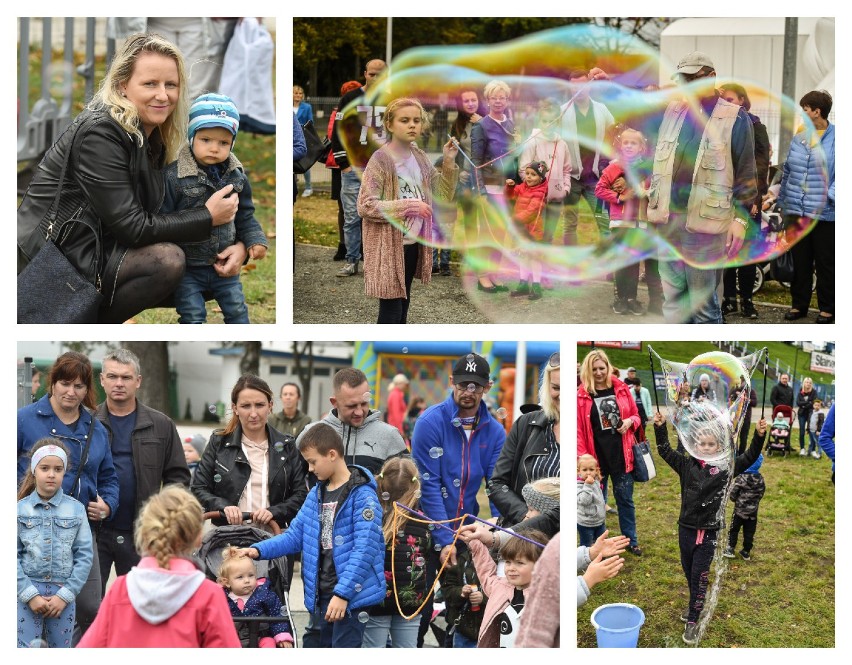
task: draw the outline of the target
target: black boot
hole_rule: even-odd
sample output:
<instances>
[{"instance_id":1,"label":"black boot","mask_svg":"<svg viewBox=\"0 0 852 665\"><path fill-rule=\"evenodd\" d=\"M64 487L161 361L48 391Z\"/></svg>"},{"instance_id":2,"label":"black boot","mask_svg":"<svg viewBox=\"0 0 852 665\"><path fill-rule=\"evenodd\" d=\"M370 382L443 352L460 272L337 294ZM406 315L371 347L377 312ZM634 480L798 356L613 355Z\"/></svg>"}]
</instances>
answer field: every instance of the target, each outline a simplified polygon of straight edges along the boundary
<instances>
[{"instance_id":1,"label":"black boot","mask_svg":"<svg viewBox=\"0 0 852 665\"><path fill-rule=\"evenodd\" d=\"M724 298L721 309L723 315L728 315L734 313L738 311L737 302L735 298Z\"/></svg>"},{"instance_id":2,"label":"black boot","mask_svg":"<svg viewBox=\"0 0 852 665\"><path fill-rule=\"evenodd\" d=\"M340 261L346 259L346 248L344 243L339 243L336 253L333 257L333 261Z\"/></svg>"},{"instance_id":3,"label":"black boot","mask_svg":"<svg viewBox=\"0 0 852 665\"><path fill-rule=\"evenodd\" d=\"M758 313L753 304L752 299L741 299L741 312L743 317L751 319L755 319L758 318Z\"/></svg>"}]
</instances>

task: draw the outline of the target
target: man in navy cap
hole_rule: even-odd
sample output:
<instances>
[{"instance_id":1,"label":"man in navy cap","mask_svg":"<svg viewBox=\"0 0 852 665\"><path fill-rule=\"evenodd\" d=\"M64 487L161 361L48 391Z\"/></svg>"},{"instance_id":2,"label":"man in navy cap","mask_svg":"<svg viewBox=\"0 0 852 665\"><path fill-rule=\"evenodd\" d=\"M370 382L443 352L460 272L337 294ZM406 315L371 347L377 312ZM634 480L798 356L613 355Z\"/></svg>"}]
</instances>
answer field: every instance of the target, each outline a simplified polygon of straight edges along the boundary
<instances>
[{"instance_id":1,"label":"man in navy cap","mask_svg":"<svg viewBox=\"0 0 852 665\"><path fill-rule=\"evenodd\" d=\"M450 381L451 393L446 400L425 410L416 421L411 444L412 455L421 473L421 509L431 520L443 521L466 515L478 515L479 507L476 497L484 479L490 478L506 437L505 429L489 412L483 396L493 387L488 361L478 354L470 353L458 359L454 365ZM450 563L455 564L455 549L452 544L453 536L450 531L436 528L432 533L433 539L441 548L441 562L450 557ZM500 515L492 501L491 508L492 516ZM460 521L448 525L454 530L461 526Z\"/></svg>"}]
</instances>

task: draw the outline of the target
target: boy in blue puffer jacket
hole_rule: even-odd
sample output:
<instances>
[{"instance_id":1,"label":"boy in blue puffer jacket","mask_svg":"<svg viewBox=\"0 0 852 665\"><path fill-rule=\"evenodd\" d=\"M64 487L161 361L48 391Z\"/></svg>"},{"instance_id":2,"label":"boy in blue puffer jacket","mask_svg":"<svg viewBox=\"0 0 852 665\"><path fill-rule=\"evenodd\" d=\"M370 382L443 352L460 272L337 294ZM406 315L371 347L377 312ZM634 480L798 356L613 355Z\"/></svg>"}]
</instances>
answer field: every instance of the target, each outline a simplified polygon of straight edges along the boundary
<instances>
[{"instance_id":1,"label":"boy in blue puffer jacket","mask_svg":"<svg viewBox=\"0 0 852 665\"><path fill-rule=\"evenodd\" d=\"M369 471L359 466L346 466L342 439L329 424L318 423L305 431L299 440L299 450L318 480L286 532L240 551L253 558L270 559L301 552L306 607L312 616L303 639L303 647L343 647L360 648L368 616L365 608L381 603L386 595L384 569L385 547L382 529L382 512L376 492L376 483Z\"/></svg>"}]
</instances>

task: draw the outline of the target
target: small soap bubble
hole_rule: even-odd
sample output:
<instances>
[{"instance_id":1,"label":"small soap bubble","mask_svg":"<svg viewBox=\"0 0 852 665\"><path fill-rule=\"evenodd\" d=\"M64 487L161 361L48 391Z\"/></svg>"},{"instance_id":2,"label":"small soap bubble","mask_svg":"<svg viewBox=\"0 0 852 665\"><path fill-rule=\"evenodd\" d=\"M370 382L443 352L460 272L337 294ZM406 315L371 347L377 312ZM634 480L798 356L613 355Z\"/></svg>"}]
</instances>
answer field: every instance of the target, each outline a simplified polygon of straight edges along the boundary
<instances>
[{"instance_id":1,"label":"small soap bubble","mask_svg":"<svg viewBox=\"0 0 852 665\"><path fill-rule=\"evenodd\" d=\"M460 427L462 423L460 418L457 417L452 420L452 426L457 428Z\"/></svg>"},{"instance_id":2,"label":"small soap bubble","mask_svg":"<svg viewBox=\"0 0 852 665\"><path fill-rule=\"evenodd\" d=\"M363 611L358 614L358 621L362 623L367 623L369 620L369 616L367 612Z\"/></svg>"},{"instance_id":3,"label":"small soap bubble","mask_svg":"<svg viewBox=\"0 0 852 665\"><path fill-rule=\"evenodd\" d=\"M390 496L389 492L383 492L381 496L382 499L386 501L390 500Z\"/></svg>"},{"instance_id":4,"label":"small soap bubble","mask_svg":"<svg viewBox=\"0 0 852 665\"><path fill-rule=\"evenodd\" d=\"M403 347L402 350L403 355L408 353L408 347Z\"/></svg>"},{"instance_id":5,"label":"small soap bubble","mask_svg":"<svg viewBox=\"0 0 852 665\"><path fill-rule=\"evenodd\" d=\"M274 444L274 450L278 452L282 452L284 448L284 443L279 441Z\"/></svg>"},{"instance_id":6,"label":"small soap bubble","mask_svg":"<svg viewBox=\"0 0 852 665\"><path fill-rule=\"evenodd\" d=\"M428 472L424 472L422 475L422 479L424 480L428 480L432 477L431 476Z\"/></svg>"},{"instance_id":7,"label":"small soap bubble","mask_svg":"<svg viewBox=\"0 0 852 665\"><path fill-rule=\"evenodd\" d=\"M460 479L457 478L453 480L453 485L456 487L460 487L461 481L460 483Z\"/></svg>"},{"instance_id":8,"label":"small soap bubble","mask_svg":"<svg viewBox=\"0 0 852 665\"><path fill-rule=\"evenodd\" d=\"M47 642L42 639L38 638L33 640L28 644L29 648L48 648L49 646Z\"/></svg>"},{"instance_id":9,"label":"small soap bubble","mask_svg":"<svg viewBox=\"0 0 852 665\"><path fill-rule=\"evenodd\" d=\"M443 453L443 449L439 447L433 447L429 450L429 454L431 458L436 459L442 455Z\"/></svg>"},{"instance_id":10,"label":"small soap bubble","mask_svg":"<svg viewBox=\"0 0 852 665\"><path fill-rule=\"evenodd\" d=\"M372 394L368 391L369 392L365 392L362 396L362 401L368 403L372 403Z\"/></svg>"},{"instance_id":11,"label":"small soap bubble","mask_svg":"<svg viewBox=\"0 0 852 665\"><path fill-rule=\"evenodd\" d=\"M418 567L423 567L425 564L425 559L421 556L419 556L414 559L414 565Z\"/></svg>"},{"instance_id":12,"label":"small soap bubble","mask_svg":"<svg viewBox=\"0 0 852 665\"><path fill-rule=\"evenodd\" d=\"M438 543L437 542L434 546L434 550L436 551L440 551L442 548L442 546Z\"/></svg>"},{"instance_id":13,"label":"small soap bubble","mask_svg":"<svg viewBox=\"0 0 852 665\"><path fill-rule=\"evenodd\" d=\"M435 529L435 525L433 523L429 523L427 526L428 530L432 531Z\"/></svg>"},{"instance_id":14,"label":"small soap bubble","mask_svg":"<svg viewBox=\"0 0 852 665\"><path fill-rule=\"evenodd\" d=\"M344 543L344 539L342 535L339 535L334 538L334 545L337 546L342 546Z\"/></svg>"},{"instance_id":15,"label":"small soap bubble","mask_svg":"<svg viewBox=\"0 0 852 665\"><path fill-rule=\"evenodd\" d=\"M357 594L358 593L362 590L362 585L356 583L354 586L354 590Z\"/></svg>"},{"instance_id":16,"label":"small soap bubble","mask_svg":"<svg viewBox=\"0 0 852 665\"><path fill-rule=\"evenodd\" d=\"M496 410L495 414L497 418L502 420L506 418L508 414L508 410L503 407L501 407Z\"/></svg>"},{"instance_id":17,"label":"small soap bubble","mask_svg":"<svg viewBox=\"0 0 852 665\"><path fill-rule=\"evenodd\" d=\"M119 544L123 544L125 542L125 538L122 536L117 536L116 538L116 542Z\"/></svg>"},{"instance_id":18,"label":"small soap bubble","mask_svg":"<svg viewBox=\"0 0 852 665\"><path fill-rule=\"evenodd\" d=\"M473 383L469 383L466 387L467 392L475 393L477 386Z\"/></svg>"},{"instance_id":19,"label":"small soap bubble","mask_svg":"<svg viewBox=\"0 0 852 665\"><path fill-rule=\"evenodd\" d=\"M411 573L412 571L412 566L407 566L406 568L406 572Z\"/></svg>"},{"instance_id":20,"label":"small soap bubble","mask_svg":"<svg viewBox=\"0 0 852 665\"><path fill-rule=\"evenodd\" d=\"M405 538L405 533L401 528L397 533L397 537L401 539Z\"/></svg>"},{"instance_id":21,"label":"small soap bubble","mask_svg":"<svg viewBox=\"0 0 852 665\"><path fill-rule=\"evenodd\" d=\"M220 474L216 473L213 477L214 482L217 483L221 482L222 478Z\"/></svg>"},{"instance_id":22,"label":"small soap bubble","mask_svg":"<svg viewBox=\"0 0 852 665\"><path fill-rule=\"evenodd\" d=\"M422 495L420 490L415 490L414 495L413 493L414 498L418 498L417 499L421 498Z\"/></svg>"},{"instance_id":23,"label":"small soap bubble","mask_svg":"<svg viewBox=\"0 0 852 665\"><path fill-rule=\"evenodd\" d=\"M475 359L475 357L473 353L469 353L466 357L466 361L469 362L473 362Z\"/></svg>"},{"instance_id":24,"label":"small soap bubble","mask_svg":"<svg viewBox=\"0 0 852 665\"><path fill-rule=\"evenodd\" d=\"M508 488L505 484L502 488L502 492L505 493L509 492L508 491Z\"/></svg>"}]
</instances>

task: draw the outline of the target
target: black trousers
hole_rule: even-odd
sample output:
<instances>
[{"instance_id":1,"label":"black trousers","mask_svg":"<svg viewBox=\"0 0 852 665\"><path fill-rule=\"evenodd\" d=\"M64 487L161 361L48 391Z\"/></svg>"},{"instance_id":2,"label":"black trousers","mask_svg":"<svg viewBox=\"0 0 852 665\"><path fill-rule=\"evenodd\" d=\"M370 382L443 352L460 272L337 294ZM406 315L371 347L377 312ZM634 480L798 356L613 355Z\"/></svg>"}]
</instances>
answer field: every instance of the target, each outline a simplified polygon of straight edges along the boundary
<instances>
[{"instance_id":1,"label":"black trousers","mask_svg":"<svg viewBox=\"0 0 852 665\"><path fill-rule=\"evenodd\" d=\"M709 580L709 572L716 546L718 530L706 530L702 532L679 525L679 543L681 559L681 564L689 586L689 603L688 622L697 622L700 613L704 606ZM699 533L703 533L699 544Z\"/></svg>"},{"instance_id":2,"label":"black trousers","mask_svg":"<svg viewBox=\"0 0 852 665\"><path fill-rule=\"evenodd\" d=\"M816 271L817 285L816 289L818 306L821 311L835 314L835 223L817 220L811 232L792 247L791 251L794 265L794 278L791 286L792 308L802 312L808 311L812 291L814 270ZM799 225L799 217L785 216L785 223L789 226Z\"/></svg>"},{"instance_id":3,"label":"black trousers","mask_svg":"<svg viewBox=\"0 0 852 665\"><path fill-rule=\"evenodd\" d=\"M411 287L417 267L420 246L417 242L412 244L403 246L406 294L406 298L388 299L379 299L378 324L407 324L407 315L410 303Z\"/></svg>"},{"instance_id":4,"label":"black trousers","mask_svg":"<svg viewBox=\"0 0 852 665\"><path fill-rule=\"evenodd\" d=\"M99 532L97 544L101 582L101 594L104 595L111 568L114 563L117 576L126 575L140 560L140 556L136 550L132 531L118 530L101 525Z\"/></svg>"},{"instance_id":5,"label":"black trousers","mask_svg":"<svg viewBox=\"0 0 852 665\"><path fill-rule=\"evenodd\" d=\"M750 405L746 407L742 427L740 431L739 438L738 449L737 454L742 456L747 448L748 442L749 431L752 418L752 408Z\"/></svg>"},{"instance_id":6,"label":"black trousers","mask_svg":"<svg viewBox=\"0 0 852 665\"><path fill-rule=\"evenodd\" d=\"M753 546L753 540L757 525L757 513L753 519L745 519L734 513L729 535L729 546L733 551L736 547L740 530L741 527L743 531L743 550L750 552Z\"/></svg>"}]
</instances>

